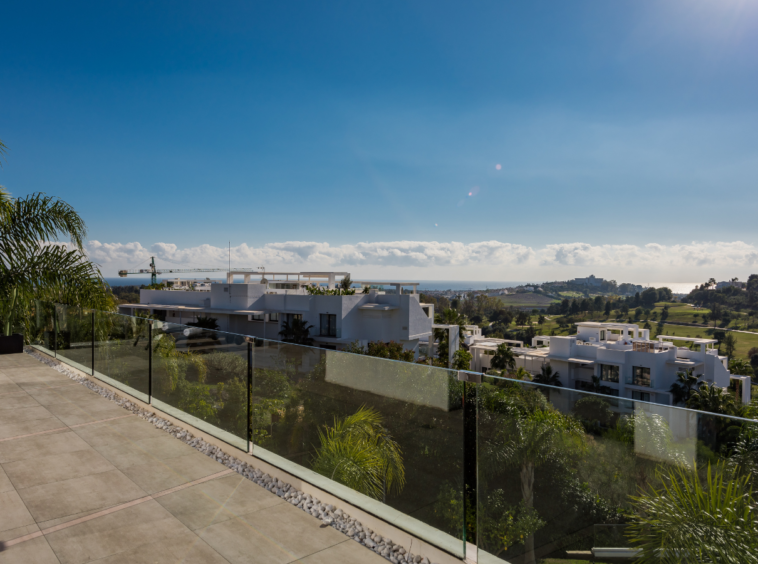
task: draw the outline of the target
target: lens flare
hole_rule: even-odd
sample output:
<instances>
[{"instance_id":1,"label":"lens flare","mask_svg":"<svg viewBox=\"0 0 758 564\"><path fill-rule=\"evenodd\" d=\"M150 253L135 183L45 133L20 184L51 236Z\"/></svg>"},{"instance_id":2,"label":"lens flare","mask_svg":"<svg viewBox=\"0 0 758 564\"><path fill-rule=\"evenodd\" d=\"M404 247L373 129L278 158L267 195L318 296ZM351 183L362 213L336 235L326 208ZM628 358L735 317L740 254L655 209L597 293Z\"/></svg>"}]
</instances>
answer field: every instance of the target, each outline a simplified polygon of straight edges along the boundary
<instances>
[{"instance_id":1,"label":"lens flare","mask_svg":"<svg viewBox=\"0 0 758 564\"><path fill-rule=\"evenodd\" d=\"M495 166L496 170L501 170L502 167L501 164L496 164Z\"/></svg>"}]
</instances>

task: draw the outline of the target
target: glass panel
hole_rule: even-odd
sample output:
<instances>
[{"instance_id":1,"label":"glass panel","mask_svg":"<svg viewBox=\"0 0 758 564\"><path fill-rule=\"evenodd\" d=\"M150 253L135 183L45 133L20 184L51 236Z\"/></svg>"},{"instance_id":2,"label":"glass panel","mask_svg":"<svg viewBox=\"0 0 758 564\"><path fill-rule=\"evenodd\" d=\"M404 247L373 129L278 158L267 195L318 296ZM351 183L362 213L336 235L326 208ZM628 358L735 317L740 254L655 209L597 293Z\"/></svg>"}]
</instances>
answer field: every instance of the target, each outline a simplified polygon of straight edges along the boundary
<instances>
[{"instance_id":1,"label":"glass panel","mask_svg":"<svg viewBox=\"0 0 758 564\"><path fill-rule=\"evenodd\" d=\"M149 320L145 317L135 317L114 313L96 312L95 319L95 377L145 402L149 401L149 357L150 353L149 336Z\"/></svg>"},{"instance_id":2,"label":"glass panel","mask_svg":"<svg viewBox=\"0 0 758 564\"><path fill-rule=\"evenodd\" d=\"M88 374L92 374L92 315L91 310L62 304L56 304L55 309L58 329L57 352L58 359Z\"/></svg>"},{"instance_id":3,"label":"glass panel","mask_svg":"<svg viewBox=\"0 0 758 564\"><path fill-rule=\"evenodd\" d=\"M190 326L157 322L153 337L153 406L163 411L245 451L248 449L248 410L247 406L248 346L243 336Z\"/></svg>"},{"instance_id":4,"label":"glass panel","mask_svg":"<svg viewBox=\"0 0 758 564\"><path fill-rule=\"evenodd\" d=\"M748 449L735 449L741 440L754 442L755 422L726 416L495 377L485 376L477 389L478 428L477 531L479 561L519 561L530 563L565 557L566 551L595 551L595 560L635 555L601 550L605 548L625 549L633 545L622 528L643 513L643 503L633 499L644 494L657 501L657 508L674 507L662 485L672 480L689 479L704 485L709 462L732 479L740 460L726 458L728 452L749 458ZM662 526L670 521L660 514Z\"/></svg>"},{"instance_id":5,"label":"glass panel","mask_svg":"<svg viewBox=\"0 0 758 564\"><path fill-rule=\"evenodd\" d=\"M29 315L24 321L25 331L25 342L30 344L32 347L52 356L54 356L54 319L55 305L49 302L44 302L36 300L31 303L31 310Z\"/></svg>"},{"instance_id":6,"label":"glass panel","mask_svg":"<svg viewBox=\"0 0 758 564\"><path fill-rule=\"evenodd\" d=\"M256 339L253 355L253 420L254 454L291 472L316 481L312 473L302 474L308 468L324 477L316 484L371 512L377 512L417 535L459 556L463 555L462 531L463 525L462 495L463 429L461 386L454 371L422 365L279 342Z\"/></svg>"}]
</instances>

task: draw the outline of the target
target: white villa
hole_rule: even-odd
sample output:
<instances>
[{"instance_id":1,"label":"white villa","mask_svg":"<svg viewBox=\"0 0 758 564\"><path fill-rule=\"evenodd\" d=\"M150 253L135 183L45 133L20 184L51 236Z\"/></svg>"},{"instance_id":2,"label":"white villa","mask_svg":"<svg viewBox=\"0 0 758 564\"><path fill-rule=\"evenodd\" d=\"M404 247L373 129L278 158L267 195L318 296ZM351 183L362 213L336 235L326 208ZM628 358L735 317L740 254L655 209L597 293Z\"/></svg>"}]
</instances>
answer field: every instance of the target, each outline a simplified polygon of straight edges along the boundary
<instances>
[{"instance_id":1,"label":"white villa","mask_svg":"<svg viewBox=\"0 0 758 564\"><path fill-rule=\"evenodd\" d=\"M248 272L236 271L227 273L226 283L210 283L201 290L140 290L140 304L120 304L119 309L121 313L133 315L138 311L147 311L170 323L185 324L196 321L199 315L216 318L221 331L274 340L282 340L279 334L285 321L300 317L312 326L311 333L315 346L338 350L355 341L359 341L364 346L370 341L397 342L418 355L419 341L428 342L433 333L434 305L421 303L417 291L418 283L356 281L352 284L361 286L354 295L310 295L306 289L310 285L333 290L348 273L344 272ZM394 285L395 293L387 293L374 287ZM234 283L234 276L244 276L244 282Z\"/></svg>"},{"instance_id":2,"label":"white villa","mask_svg":"<svg viewBox=\"0 0 758 564\"><path fill-rule=\"evenodd\" d=\"M581 322L577 324L577 334L570 336L538 336L533 339L531 347L524 347L521 342L482 338L474 339L469 349L472 354L471 370L485 373L499 344L508 342L517 356L517 367L522 366L533 374L539 372L543 364L550 363L553 370L558 372L563 386L570 389L585 390L591 387L593 376L597 376L603 385L610 389L613 396L668 405L672 404L671 386L677 379L677 372L690 370L703 381L726 389L731 380L738 380L741 386L743 402L749 403L751 388L750 377L729 374L726 356L717 355L717 340L660 335L654 340L650 339L649 330L641 329L635 324ZM678 347L672 341L692 342L696 348Z\"/></svg>"}]
</instances>

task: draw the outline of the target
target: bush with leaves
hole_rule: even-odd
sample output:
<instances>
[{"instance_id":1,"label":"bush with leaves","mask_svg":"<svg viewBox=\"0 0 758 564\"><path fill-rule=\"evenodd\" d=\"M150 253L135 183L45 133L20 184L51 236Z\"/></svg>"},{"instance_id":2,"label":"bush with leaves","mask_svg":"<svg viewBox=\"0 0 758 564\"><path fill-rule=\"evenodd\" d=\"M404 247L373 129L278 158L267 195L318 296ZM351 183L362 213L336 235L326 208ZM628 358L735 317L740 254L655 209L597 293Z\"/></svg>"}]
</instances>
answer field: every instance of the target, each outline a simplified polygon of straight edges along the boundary
<instances>
[{"instance_id":1,"label":"bush with leaves","mask_svg":"<svg viewBox=\"0 0 758 564\"><path fill-rule=\"evenodd\" d=\"M635 511L626 530L631 543L642 551L637 560L641 564L677 564L683 561L737 564L758 564L758 509L746 476L734 476L721 465L713 467L709 464L705 477L701 478L698 468L660 467L657 474L663 485L659 488L653 488L633 498Z\"/></svg>"},{"instance_id":2,"label":"bush with leaves","mask_svg":"<svg viewBox=\"0 0 758 564\"><path fill-rule=\"evenodd\" d=\"M405 485L405 472L401 449L384 426L381 415L372 408L361 407L355 414L342 418L335 418L334 424L319 432L320 445L312 463L313 470L372 498L385 500L389 492L399 493Z\"/></svg>"}]
</instances>

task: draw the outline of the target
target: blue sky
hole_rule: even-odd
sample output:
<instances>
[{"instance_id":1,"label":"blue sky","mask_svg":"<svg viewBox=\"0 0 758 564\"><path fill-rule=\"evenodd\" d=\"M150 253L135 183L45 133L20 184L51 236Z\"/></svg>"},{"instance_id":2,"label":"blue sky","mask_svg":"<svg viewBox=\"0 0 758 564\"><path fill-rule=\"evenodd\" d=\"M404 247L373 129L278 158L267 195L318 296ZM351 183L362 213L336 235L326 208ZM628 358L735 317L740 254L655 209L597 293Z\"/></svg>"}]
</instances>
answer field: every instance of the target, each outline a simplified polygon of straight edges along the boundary
<instances>
[{"instance_id":1,"label":"blue sky","mask_svg":"<svg viewBox=\"0 0 758 564\"><path fill-rule=\"evenodd\" d=\"M0 180L15 196L41 190L72 203L89 224L93 255L108 275L154 254L174 263L202 265L223 261L230 240L239 264L299 269L353 266L356 273L421 278L512 280L595 274L635 280L745 276L756 269L758 198L758 3L751 0L575 2L222 2L5 2L0 20L0 138L10 147ZM654 244L658 259L636 274Z\"/></svg>"}]
</instances>

